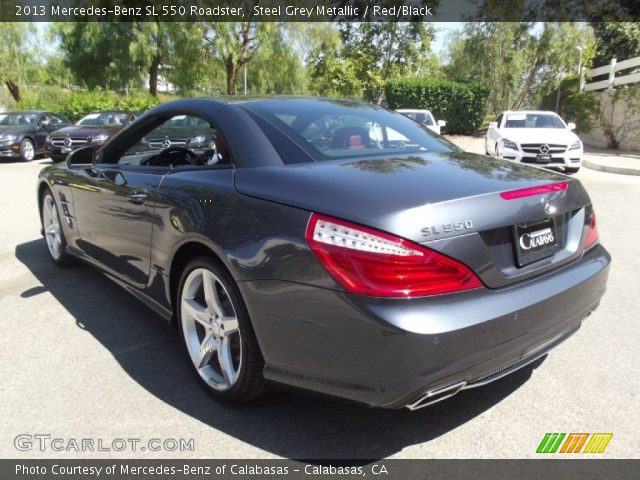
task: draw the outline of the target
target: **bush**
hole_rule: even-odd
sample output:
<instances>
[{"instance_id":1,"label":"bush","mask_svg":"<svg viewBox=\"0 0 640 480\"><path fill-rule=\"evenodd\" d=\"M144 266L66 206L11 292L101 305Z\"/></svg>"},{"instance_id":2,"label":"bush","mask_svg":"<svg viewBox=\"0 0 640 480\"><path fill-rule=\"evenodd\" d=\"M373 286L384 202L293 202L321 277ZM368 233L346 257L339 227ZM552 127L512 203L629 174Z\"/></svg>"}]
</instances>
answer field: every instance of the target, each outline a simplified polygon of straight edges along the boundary
<instances>
[{"instance_id":1,"label":"bush","mask_svg":"<svg viewBox=\"0 0 640 480\"><path fill-rule=\"evenodd\" d=\"M59 106L57 111L62 114L73 120L77 120L89 113L99 111L116 109L116 104L115 99L106 92L99 90L87 91L72 92L67 96L66 101Z\"/></svg>"},{"instance_id":2,"label":"bush","mask_svg":"<svg viewBox=\"0 0 640 480\"><path fill-rule=\"evenodd\" d=\"M17 108L27 110L39 110L60 111L60 105L65 103L69 92L58 87L53 87L49 86L36 89L31 88L27 89L27 88L22 89L22 100L17 106Z\"/></svg>"},{"instance_id":3,"label":"bush","mask_svg":"<svg viewBox=\"0 0 640 480\"><path fill-rule=\"evenodd\" d=\"M481 82L461 83L443 79L434 79L415 77L409 78L397 78L389 80L385 85L385 92L388 104L392 109L409 108L427 109L431 111L435 118L447 121L446 129L447 133L471 133L477 131L481 127L487 108L489 88Z\"/></svg>"},{"instance_id":4,"label":"bush","mask_svg":"<svg viewBox=\"0 0 640 480\"><path fill-rule=\"evenodd\" d=\"M134 93L127 96L102 90L84 91L69 91L54 87L46 87L35 90L29 90L17 107L23 109L46 110L59 113L75 121L92 112L108 110L120 110L145 111L154 106L158 103L158 99L148 94L142 93Z\"/></svg>"},{"instance_id":5,"label":"bush","mask_svg":"<svg viewBox=\"0 0 640 480\"><path fill-rule=\"evenodd\" d=\"M116 104L118 109L143 112L155 106L159 103L159 99L148 94L135 93L128 96L120 96Z\"/></svg>"},{"instance_id":6,"label":"bush","mask_svg":"<svg viewBox=\"0 0 640 480\"><path fill-rule=\"evenodd\" d=\"M570 76L563 79L560 84L560 98L559 107L557 113L567 121L575 123L577 132L582 133L586 133L590 131L594 128L599 111L599 102L596 95L592 92L579 92L580 79L575 76ZM541 100L540 109L556 111L557 93L558 95L557 87L552 85L547 85L546 92Z\"/></svg>"}]
</instances>

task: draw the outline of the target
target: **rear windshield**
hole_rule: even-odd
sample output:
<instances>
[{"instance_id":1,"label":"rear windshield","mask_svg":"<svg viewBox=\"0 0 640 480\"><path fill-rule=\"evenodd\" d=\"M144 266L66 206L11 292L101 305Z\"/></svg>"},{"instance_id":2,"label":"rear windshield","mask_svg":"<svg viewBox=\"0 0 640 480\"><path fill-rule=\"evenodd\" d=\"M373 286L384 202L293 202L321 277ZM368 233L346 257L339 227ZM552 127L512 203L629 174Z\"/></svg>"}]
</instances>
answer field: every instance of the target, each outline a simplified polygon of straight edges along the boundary
<instances>
[{"instance_id":1,"label":"rear windshield","mask_svg":"<svg viewBox=\"0 0 640 480\"><path fill-rule=\"evenodd\" d=\"M244 104L244 106L266 120L306 151L314 160L319 161L340 158L387 156L391 154L406 154L461 151L458 147L401 114L375 106L343 101L291 100L273 100L269 101Z\"/></svg>"}]
</instances>

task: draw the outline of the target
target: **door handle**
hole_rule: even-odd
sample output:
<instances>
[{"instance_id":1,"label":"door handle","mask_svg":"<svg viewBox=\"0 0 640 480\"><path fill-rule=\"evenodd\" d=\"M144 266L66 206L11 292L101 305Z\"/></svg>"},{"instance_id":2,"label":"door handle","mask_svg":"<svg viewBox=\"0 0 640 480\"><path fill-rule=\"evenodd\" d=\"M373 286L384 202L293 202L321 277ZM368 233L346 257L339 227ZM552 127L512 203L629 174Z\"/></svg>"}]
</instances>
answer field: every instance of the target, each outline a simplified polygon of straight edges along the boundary
<instances>
[{"instance_id":1,"label":"door handle","mask_svg":"<svg viewBox=\"0 0 640 480\"><path fill-rule=\"evenodd\" d=\"M134 203L141 204L145 201L147 197L147 193L144 191L134 191L130 196L130 201Z\"/></svg>"}]
</instances>

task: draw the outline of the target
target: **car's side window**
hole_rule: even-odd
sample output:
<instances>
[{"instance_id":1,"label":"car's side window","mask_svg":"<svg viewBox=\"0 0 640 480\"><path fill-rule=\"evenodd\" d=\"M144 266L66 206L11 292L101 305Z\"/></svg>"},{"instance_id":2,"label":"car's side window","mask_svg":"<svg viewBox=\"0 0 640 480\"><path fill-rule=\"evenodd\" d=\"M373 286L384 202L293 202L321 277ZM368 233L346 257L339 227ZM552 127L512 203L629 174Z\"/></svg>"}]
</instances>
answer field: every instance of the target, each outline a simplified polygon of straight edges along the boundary
<instances>
[{"instance_id":1,"label":"car's side window","mask_svg":"<svg viewBox=\"0 0 640 480\"><path fill-rule=\"evenodd\" d=\"M126 164L159 167L189 167L208 166L231 163L228 149L219 132L207 120L191 115L175 115L144 135L126 151L119 160L118 164Z\"/></svg>"},{"instance_id":2,"label":"car's side window","mask_svg":"<svg viewBox=\"0 0 640 480\"><path fill-rule=\"evenodd\" d=\"M54 115L50 115L52 125L58 125L66 123L68 123L67 121L58 116Z\"/></svg>"}]
</instances>

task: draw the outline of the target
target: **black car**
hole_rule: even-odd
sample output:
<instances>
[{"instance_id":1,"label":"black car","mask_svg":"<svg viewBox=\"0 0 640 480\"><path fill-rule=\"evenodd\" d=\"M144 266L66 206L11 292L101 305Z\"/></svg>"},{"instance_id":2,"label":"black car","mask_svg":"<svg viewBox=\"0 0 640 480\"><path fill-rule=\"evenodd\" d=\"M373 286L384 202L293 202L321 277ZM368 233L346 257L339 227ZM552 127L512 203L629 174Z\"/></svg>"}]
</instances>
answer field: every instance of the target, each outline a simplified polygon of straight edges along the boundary
<instances>
[{"instance_id":1,"label":"black car","mask_svg":"<svg viewBox=\"0 0 640 480\"><path fill-rule=\"evenodd\" d=\"M93 112L86 115L73 125L53 131L46 140L46 152L53 162L61 162L73 150L85 146L90 146L98 150L109 138L135 120L140 112L114 110L112 111Z\"/></svg>"},{"instance_id":2,"label":"black car","mask_svg":"<svg viewBox=\"0 0 640 480\"><path fill-rule=\"evenodd\" d=\"M43 232L51 259L61 267L77 257L95 266L178 328L196 377L212 395L228 401L247 401L264 393L268 381L300 387L380 407L417 409L449 397L463 389L478 387L529 364L572 335L600 301L606 287L610 256L599 242L594 207L579 180L537 168L467 153L403 115L362 103L334 100L286 98L228 102L204 99L180 100L156 107L110 139L98 152L88 146L70 153L67 163L46 167L39 176L38 193ZM173 131L171 138L211 137L212 144L193 150L188 142L166 145L154 141L187 117L181 132Z\"/></svg>"},{"instance_id":3,"label":"black car","mask_svg":"<svg viewBox=\"0 0 640 480\"><path fill-rule=\"evenodd\" d=\"M52 131L68 125L72 123L60 114L50 112L33 110L35 111L17 111L0 113L0 157L20 159L24 161L31 161L38 155L45 153L45 145L48 134Z\"/></svg>"}]
</instances>

